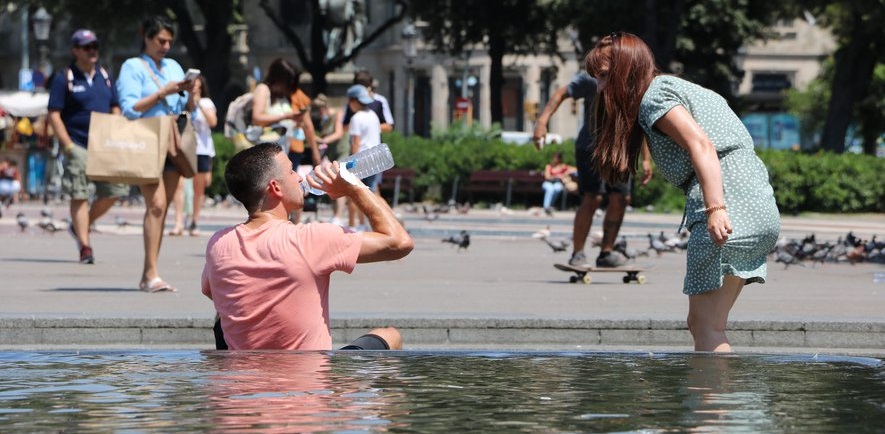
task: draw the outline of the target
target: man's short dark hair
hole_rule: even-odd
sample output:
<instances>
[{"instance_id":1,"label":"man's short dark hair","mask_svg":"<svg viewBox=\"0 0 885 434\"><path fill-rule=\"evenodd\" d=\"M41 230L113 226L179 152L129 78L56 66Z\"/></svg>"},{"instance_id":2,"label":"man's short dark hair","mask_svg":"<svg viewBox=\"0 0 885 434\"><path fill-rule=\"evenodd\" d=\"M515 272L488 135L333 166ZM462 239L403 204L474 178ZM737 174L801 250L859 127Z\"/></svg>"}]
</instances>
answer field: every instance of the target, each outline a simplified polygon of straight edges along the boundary
<instances>
[{"instance_id":1,"label":"man's short dark hair","mask_svg":"<svg viewBox=\"0 0 885 434\"><path fill-rule=\"evenodd\" d=\"M282 152L282 148L276 143L262 143L235 154L227 164L225 170L225 179L229 192L239 201L243 204L250 215L258 210L259 205L264 195L264 191L271 179L279 176L278 170L275 159L276 154Z\"/></svg>"},{"instance_id":2,"label":"man's short dark hair","mask_svg":"<svg viewBox=\"0 0 885 434\"><path fill-rule=\"evenodd\" d=\"M366 70L359 70L354 75L353 84L360 84L368 88L373 88L373 78L371 74Z\"/></svg>"}]
</instances>

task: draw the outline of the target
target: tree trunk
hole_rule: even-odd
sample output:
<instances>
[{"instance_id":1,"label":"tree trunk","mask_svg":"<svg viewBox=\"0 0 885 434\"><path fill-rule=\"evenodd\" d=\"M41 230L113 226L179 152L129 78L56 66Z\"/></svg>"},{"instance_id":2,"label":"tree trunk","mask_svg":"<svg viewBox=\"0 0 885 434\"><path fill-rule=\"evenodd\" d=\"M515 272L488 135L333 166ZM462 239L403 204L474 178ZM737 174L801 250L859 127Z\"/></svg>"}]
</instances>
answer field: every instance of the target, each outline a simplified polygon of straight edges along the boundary
<instances>
[{"instance_id":1,"label":"tree trunk","mask_svg":"<svg viewBox=\"0 0 885 434\"><path fill-rule=\"evenodd\" d=\"M868 92L875 64L875 54L872 48L872 41L864 34L861 19L861 12L854 9L853 14L854 27L848 44L838 50L835 55L836 67L831 89L831 96L821 143L824 150L842 153L845 149L845 136L854 114L855 103Z\"/></svg>"},{"instance_id":2,"label":"tree trunk","mask_svg":"<svg viewBox=\"0 0 885 434\"><path fill-rule=\"evenodd\" d=\"M192 15L184 2L167 1L166 5L175 13L177 19L180 39L187 49L192 65L183 65L184 69L191 67L199 68L209 84L210 91L214 89L213 101L218 108L219 115L223 116L230 98L226 93L230 76L230 64L232 39L228 31L228 26L233 23L233 1L207 1L197 2L205 21L204 31L206 43L204 47L194 29Z\"/></svg>"},{"instance_id":3,"label":"tree trunk","mask_svg":"<svg viewBox=\"0 0 885 434\"><path fill-rule=\"evenodd\" d=\"M489 82L490 90L490 103L491 119L493 123L502 124L503 119L502 96L502 88L504 84L503 67L503 58L505 51L505 42L499 37L495 36L489 38L490 74Z\"/></svg>"}]
</instances>

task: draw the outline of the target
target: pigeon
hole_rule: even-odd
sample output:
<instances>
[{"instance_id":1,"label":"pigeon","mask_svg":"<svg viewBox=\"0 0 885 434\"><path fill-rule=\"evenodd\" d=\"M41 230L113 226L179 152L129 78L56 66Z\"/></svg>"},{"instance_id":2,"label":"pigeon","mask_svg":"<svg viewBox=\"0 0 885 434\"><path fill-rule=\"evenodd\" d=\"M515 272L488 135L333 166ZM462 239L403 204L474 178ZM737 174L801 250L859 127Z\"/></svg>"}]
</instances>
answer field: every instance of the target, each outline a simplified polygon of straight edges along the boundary
<instances>
[{"instance_id":1,"label":"pigeon","mask_svg":"<svg viewBox=\"0 0 885 434\"><path fill-rule=\"evenodd\" d=\"M37 225L46 232L54 233L60 229L52 222L51 218L44 216Z\"/></svg>"},{"instance_id":2,"label":"pigeon","mask_svg":"<svg viewBox=\"0 0 885 434\"><path fill-rule=\"evenodd\" d=\"M446 242L458 246L458 252L462 249L467 249L470 244L470 237L466 230L461 230L459 237L452 236L442 239L442 242Z\"/></svg>"},{"instance_id":3,"label":"pigeon","mask_svg":"<svg viewBox=\"0 0 885 434\"><path fill-rule=\"evenodd\" d=\"M20 212L19 212L16 217L17 223L20 228L21 232L25 232L29 226L30 224L24 213Z\"/></svg>"},{"instance_id":4,"label":"pigeon","mask_svg":"<svg viewBox=\"0 0 885 434\"><path fill-rule=\"evenodd\" d=\"M543 237L542 240L552 249L554 253L566 251L570 245L569 241L562 239L556 239L552 240L546 237Z\"/></svg>"},{"instance_id":5,"label":"pigeon","mask_svg":"<svg viewBox=\"0 0 885 434\"><path fill-rule=\"evenodd\" d=\"M613 246L613 250L618 252L622 254L629 260L634 260L638 256L643 255L647 256L647 251L640 252L637 249L631 248L627 245L626 237L621 236L620 240Z\"/></svg>"},{"instance_id":6,"label":"pigeon","mask_svg":"<svg viewBox=\"0 0 885 434\"><path fill-rule=\"evenodd\" d=\"M439 213L434 210L432 210L428 209L426 205L422 205L422 208L425 216L424 219L429 222L433 222L439 218Z\"/></svg>"},{"instance_id":7,"label":"pigeon","mask_svg":"<svg viewBox=\"0 0 885 434\"><path fill-rule=\"evenodd\" d=\"M128 227L129 226L129 222L119 215L115 216L115 222L117 226L118 229L122 230Z\"/></svg>"},{"instance_id":8,"label":"pigeon","mask_svg":"<svg viewBox=\"0 0 885 434\"><path fill-rule=\"evenodd\" d=\"M458 251L460 252L461 248L465 250L469 247L470 243L470 236L466 232L462 231L462 236L460 241L458 244Z\"/></svg>"},{"instance_id":9,"label":"pigeon","mask_svg":"<svg viewBox=\"0 0 885 434\"><path fill-rule=\"evenodd\" d=\"M657 254L659 256L664 252L672 251L672 248L668 246L658 239L649 233L647 236L649 240L649 250L654 250Z\"/></svg>"},{"instance_id":10,"label":"pigeon","mask_svg":"<svg viewBox=\"0 0 885 434\"><path fill-rule=\"evenodd\" d=\"M53 211L49 208L45 207L41 209L40 213L42 217L50 219L53 217Z\"/></svg>"},{"instance_id":11,"label":"pigeon","mask_svg":"<svg viewBox=\"0 0 885 434\"><path fill-rule=\"evenodd\" d=\"M805 266L799 259L785 250L778 250L776 253L775 263L776 262L784 263L784 269L787 269L791 265L796 265Z\"/></svg>"},{"instance_id":12,"label":"pigeon","mask_svg":"<svg viewBox=\"0 0 885 434\"><path fill-rule=\"evenodd\" d=\"M548 225L543 229L539 230L531 235L533 236L531 237L541 239L545 238L550 237L551 233L550 226Z\"/></svg>"}]
</instances>

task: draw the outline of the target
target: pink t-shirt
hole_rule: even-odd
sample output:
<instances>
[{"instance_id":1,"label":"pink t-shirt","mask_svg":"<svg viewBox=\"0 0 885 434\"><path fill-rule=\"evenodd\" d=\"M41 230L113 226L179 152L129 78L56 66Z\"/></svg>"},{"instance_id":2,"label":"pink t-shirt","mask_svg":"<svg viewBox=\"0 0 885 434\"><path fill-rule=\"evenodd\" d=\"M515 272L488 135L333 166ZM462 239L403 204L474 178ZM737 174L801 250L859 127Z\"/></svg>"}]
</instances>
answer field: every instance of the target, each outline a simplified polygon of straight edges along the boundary
<instances>
[{"instance_id":1,"label":"pink t-shirt","mask_svg":"<svg viewBox=\"0 0 885 434\"><path fill-rule=\"evenodd\" d=\"M242 224L219 231L209 240L206 252L206 263L202 276L202 292L212 298L219 315L229 349L330 350L332 345L329 327L328 294L330 274L335 271L353 272L362 242L361 234L349 232L336 225L320 223L304 225L294 225L287 220L268 222L258 229L252 230Z\"/></svg>"}]
</instances>

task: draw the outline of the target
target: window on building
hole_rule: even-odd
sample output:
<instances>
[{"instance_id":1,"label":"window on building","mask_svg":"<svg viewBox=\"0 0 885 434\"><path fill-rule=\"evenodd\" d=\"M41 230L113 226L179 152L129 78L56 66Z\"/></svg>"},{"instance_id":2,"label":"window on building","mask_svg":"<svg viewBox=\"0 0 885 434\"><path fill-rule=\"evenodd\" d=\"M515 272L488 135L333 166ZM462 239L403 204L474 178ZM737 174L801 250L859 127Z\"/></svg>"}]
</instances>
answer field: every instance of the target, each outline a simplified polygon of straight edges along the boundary
<instances>
[{"instance_id":1,"label":"window on building","mask_svg":"<svg viewBox=\"0 0 885 434\"><path fill-rule=\"evenodd\" d=\"M781 92L792 87L791 74L783 72L754 72L752 78L752 92L771 93Z\"/></svg>"}]
</instances>

